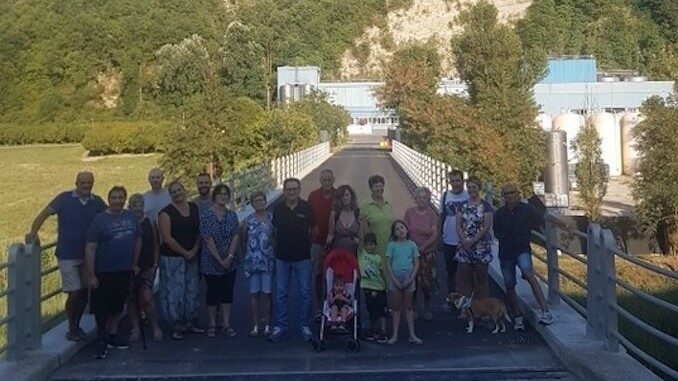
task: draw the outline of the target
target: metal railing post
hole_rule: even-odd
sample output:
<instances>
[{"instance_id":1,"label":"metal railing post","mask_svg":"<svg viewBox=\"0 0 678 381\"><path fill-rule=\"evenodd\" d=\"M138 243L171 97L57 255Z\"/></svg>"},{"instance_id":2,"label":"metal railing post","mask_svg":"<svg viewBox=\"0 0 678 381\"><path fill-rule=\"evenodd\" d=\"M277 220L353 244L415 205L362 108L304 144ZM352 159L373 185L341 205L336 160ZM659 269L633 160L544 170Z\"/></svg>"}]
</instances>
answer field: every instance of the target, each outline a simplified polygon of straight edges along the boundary
<instances>
[{"instance_id":1,"label":"metal railing post","mask_svg":"<svg viewBox=\"0 0 678 381\"><path fill-rule=\"evenodd\" d=\"M546 219L544 235L546 239L545 245L547 253L547 258L548 292L547 301L549 305L556 305L560 303L560 298L559 294L560 290L560 275L558 271L559 263L558 264L557 239L557 230L554 223Z\"/></svg>"},{"instance_id":2,"label":"metal railing post","mask_svg":"<svg viewBox=\"0 0 678 381\"><path fill-rule=\"evenodd\" d=\"M7 356L9 361L15 361L25 356L25 348L23 344L23 339L25 336L25 310L24 305L25 295L27 291L23 286L25 282L24 273L22 268L25 264L25 248L23 244L12 244L9 249L8 266L8 289L12 291L7 295L7 311L9 318L7 325L8 343Z\"/></svg>"},{"instance_id":3,"label":"metal railing post","mask_svg":"<svg viewBox=\"0 0 678 381\"><path fill-rule=\"evenodd\" d=\"M604 273L601 262L604 258L606 249L602 243L601 229L600 224L590 223L587 230L587 289L586 304L587 334L588 334L600 340L605 340L605 310L606 306L605 277L608 275Z\"/></svg>"},{"instance_id":4,"label":"metal railing post","mask_svg":"<svg viewBox=\"0 0 678 381\"><path fill-rule=\"evenodd\" d=\"M616 249L616 245L611 229L601 229L601 243L603 247L603 255L600 260L601 270L604 278L601 281L605 303L602 308L605 329L604 333L605 337L605 345L607 350L615 352L619 352L619 342L616 336L619 328L618 321L618 314L615 308L617 304L616 283L616 271L614 250Z\"/></svg>"}]
</instances>

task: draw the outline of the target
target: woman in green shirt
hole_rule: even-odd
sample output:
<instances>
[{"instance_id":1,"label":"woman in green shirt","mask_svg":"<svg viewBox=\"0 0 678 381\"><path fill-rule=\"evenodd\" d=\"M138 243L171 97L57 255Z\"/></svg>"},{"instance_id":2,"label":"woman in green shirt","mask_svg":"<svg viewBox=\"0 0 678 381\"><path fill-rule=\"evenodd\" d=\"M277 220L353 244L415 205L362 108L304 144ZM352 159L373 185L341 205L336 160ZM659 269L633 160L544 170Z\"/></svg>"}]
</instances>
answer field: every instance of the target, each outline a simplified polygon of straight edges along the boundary
<instances>
[{"instance_id":1,"label":"woman in green shirt","mask_svg":"<svg viewBox=\"0 0 678 381\"><path fill-rule=\"evenodd\" d=\"M361 216L365 228L365 232L371 232L377 237L377 246L375 250L383 259L386 253L386 246L390 239L391 231L391 225L393 221L393 213L392 208L389 202L385 200L383 196L385 181L383 177L378 175L374 175L369 178L368 182L371 192L371 197L362 204L361 209Z\"/></svg>"}]
</instances>

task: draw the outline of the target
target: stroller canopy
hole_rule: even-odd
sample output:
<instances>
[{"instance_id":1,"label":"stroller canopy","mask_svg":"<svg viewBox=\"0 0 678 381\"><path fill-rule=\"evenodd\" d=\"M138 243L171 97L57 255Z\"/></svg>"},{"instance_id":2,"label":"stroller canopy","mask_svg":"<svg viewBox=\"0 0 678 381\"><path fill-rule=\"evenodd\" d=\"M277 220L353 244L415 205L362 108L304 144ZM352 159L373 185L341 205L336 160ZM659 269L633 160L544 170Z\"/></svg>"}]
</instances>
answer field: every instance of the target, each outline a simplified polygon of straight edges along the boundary
<instances>
[{"instance_id":1,"label":"stroller canopy","mask_svg":"<svg viewBox=\"0 0 678 381\"><path fill-rule=\"evenodd\" d=\"M332 268L334 274L340 276L348 283L354 283L357 279L353 279L357 269L358 269L358 265L357 260L353 252L343 249L334 249L325 256L323 264L323 272L326 273L328 268Z\"/></svg>"}]
</instances>

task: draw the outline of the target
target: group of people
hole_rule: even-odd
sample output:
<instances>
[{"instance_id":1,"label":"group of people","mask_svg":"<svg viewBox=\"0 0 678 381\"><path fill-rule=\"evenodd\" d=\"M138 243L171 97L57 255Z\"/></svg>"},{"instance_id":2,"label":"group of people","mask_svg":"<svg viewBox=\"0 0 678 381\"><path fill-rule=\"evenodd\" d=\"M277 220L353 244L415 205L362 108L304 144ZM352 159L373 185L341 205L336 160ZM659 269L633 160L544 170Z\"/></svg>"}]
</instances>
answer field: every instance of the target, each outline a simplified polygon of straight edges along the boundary
<instances>
[{"instance_id":1,"label":"group of people","mask_svg":"<svg viewBox=\"0 0 678 381\"><path fill-rule=\"evenodd\" d=\"M351 185L334 186L335 178L330 168L320 171L320 187L312 191L306 201L300 197L301 182L293 177L283 181L283 197L271 207L262 191L249 196L253 211L241 221L231 207L231 190L226 184L216 184L206 172L197 176L197 196L189 201L185 186L175 179L164 188L164 173L156 167L147 175L151 189L143 194L128 195L124 186L110 188L107 203L92 193L94 175L83 171L76 176L75 189L58 194L36 217L26 238L27 243L35 242L41 226L50 215L58 215L58 237L56 251L63 291L67 293L68 340L77 341L85 337L79 323L88 302L97 322L98 358L106 357L107 348L128 348L128 341L118 334L119 321L126 314L131 324L130 341L138 340L145 316L155 340L163 339L160 317L169 325L172 339L181 340L188 333L205 333L214 338L218 333L232 339L237 334L229 322L237 271L240 265L250 286L252 325L250 336L265 336L274 343L288 335L289 290L292 278L298 283L300 332L304 339L312 340L312 308L319 319L325 299L331 305L331 321L345 324L351 303L345 292L345 280L340 277L325 291L323 260L329 250L340 249L354 254L359 268L359 287L372 328L365 338L391 345L397 343L402 311L405 316L411 344L423 344L415 332L415 297L419 290L423 308L421 319L432 320L431 300L436 290L436 257L441 252L445 259L448 293L455 290L468 297L487 298L489 291L487 268L493 256L492 234L499 239L499 257L516 330L525 328L515 297L516 266L529 283L542 309L539 320L546 325L553 321L533 272L529 242L531 229L540 225L543 215L521 200L516 186L509 183L502 190L504 205L496 211L481 196L479 179L467 178L465 191L462 172L455 170L449 173L451 188L442 195L440 211L432 210L429 189L421 187L415 190L415 203L400 219L395 217L391 204L384 197L385 179L377 174L369 178L370 197L360 205ZM160 313L156 314L154 288L156 275ZM203 305L207 310L207 328L200 324ZM387 334L387 318L392 318L392 331Z\"/></svg>"}]
</instances>

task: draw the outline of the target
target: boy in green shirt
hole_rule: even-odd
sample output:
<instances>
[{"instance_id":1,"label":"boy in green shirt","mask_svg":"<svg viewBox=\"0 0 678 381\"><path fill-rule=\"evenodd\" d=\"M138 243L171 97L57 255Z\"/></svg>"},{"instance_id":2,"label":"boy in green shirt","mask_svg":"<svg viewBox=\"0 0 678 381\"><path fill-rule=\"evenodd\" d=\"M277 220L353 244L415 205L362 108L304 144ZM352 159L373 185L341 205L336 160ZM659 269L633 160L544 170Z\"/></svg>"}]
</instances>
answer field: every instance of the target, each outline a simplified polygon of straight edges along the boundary
<instances>
[{"instance_id":1,"label":"boy in green shirt","mask_svg":"<svg viewBox=\"0 0 678 381\"><path fill-rule=\"evenodd\" d=\"M372 341L376 341L380 343L384 343L389 339L386 335L386 319L388 315L387 299L384 280L382 263L382 256L376 252L377 244L376 234L370 233L364 235L363 244L363 248L360 252L358 258L361 278L360 285L365 297L366 306L371 322L372 334L365 339Z\"/></svg>"}]
</instances>

